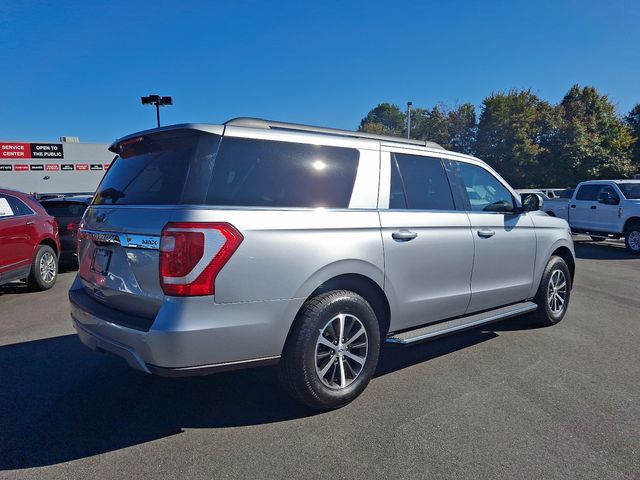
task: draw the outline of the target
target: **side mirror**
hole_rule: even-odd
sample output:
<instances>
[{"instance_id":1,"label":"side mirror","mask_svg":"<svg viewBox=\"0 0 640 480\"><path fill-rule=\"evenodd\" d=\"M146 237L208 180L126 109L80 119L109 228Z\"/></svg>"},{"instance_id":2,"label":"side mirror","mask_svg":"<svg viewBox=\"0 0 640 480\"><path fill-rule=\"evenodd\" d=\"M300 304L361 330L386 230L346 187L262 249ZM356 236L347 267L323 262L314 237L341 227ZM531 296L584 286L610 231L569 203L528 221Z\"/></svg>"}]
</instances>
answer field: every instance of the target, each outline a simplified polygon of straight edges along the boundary
<instances>
[{"instance_id":1,"label":"side mirror","mask_svg":"<svg viewBox=\"0 0 640 480\"><path fill-rule=\"evenodd\" d=\"M521 193L522 208L524 212L536 211L542 209L543 205L543 200L541 196L535 193Z\"/></svg>"}]
</instances>

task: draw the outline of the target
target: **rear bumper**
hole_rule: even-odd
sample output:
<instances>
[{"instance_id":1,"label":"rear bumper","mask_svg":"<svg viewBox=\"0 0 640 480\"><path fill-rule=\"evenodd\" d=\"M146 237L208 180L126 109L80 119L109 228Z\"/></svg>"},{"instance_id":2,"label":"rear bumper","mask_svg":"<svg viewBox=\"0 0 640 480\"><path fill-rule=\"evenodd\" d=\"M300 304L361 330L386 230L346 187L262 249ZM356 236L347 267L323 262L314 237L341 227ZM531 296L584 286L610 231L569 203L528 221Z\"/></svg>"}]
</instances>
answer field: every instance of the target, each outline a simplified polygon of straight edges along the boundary
<instances>
[{"instance_id":1,"label":"rear bumper","mask_svg":"<svg viewBox=\"0 0 640 480\"><path fill-rule=\"evenodd\" d=\"M105 306L90 298L76 280L70 292L71 316L81 342L93 350L109 352L124 358L131 367L145 372L166 376L178 376L201 375L220 371L277 363L291 324L304 299L228 304L216 304L211 297L191 297L187 298L167 297L148 331L134 329L114 323L105 318Z\"/></svg>"}]
</instances>

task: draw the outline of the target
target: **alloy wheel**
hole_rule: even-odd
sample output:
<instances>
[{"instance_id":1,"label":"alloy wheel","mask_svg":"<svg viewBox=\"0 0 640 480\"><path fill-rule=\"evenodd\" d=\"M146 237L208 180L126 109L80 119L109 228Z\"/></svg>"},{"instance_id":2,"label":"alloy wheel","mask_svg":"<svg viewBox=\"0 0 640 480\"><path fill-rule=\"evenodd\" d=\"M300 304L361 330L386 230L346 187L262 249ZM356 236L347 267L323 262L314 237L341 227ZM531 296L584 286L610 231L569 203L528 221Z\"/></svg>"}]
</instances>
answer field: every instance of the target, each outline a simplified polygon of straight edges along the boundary
<instances>
[{"instance_id":1,"label":"alloy wheel","mask_svg":"<svg viewBox=\"0 0 640 480\"><path fill-rule=\"evenodd\" d=\"M567 283L564 272L558 269L552 272L547 288L547 303L551 312L555 315L559 315L563 311L567 295Z\"/></svg>"},{"instance_id":2,"label":"alloy wheel","mask_svg":"<svg viewBox=\"0 0 640 480\"><path fill-rule=\"evenodd\" d=\"M52 282L55 277L56 273L56 268L55 259L53 255L49 252L45 252L40 259L39 265L40 275L43 281L48 284Z\"/></svg>"},{"instance_id":3,"label":"alloy wheel","mask_svg":"<svg viewBox=\"0 0 640 480\"><path fill-rule=\"evenodd\" d=\"M632 230L629 234L627 240L629 246L632 250L636 251L640 251L640 230Z\"/></svg>"},{"instance_id":4,"label":"alloy wheel","mask_svg":"<svg viewBox=\"0 0 640 480\"><path fill-rule=\"evenodd\" d=\"M320 330L315 349L315 366L318 377L325 386L334 389L343 389L352 384L359 376L365 365L368 352L368 336L364 325L356 316L346 313L340 313L327 322L324 327Z\"/></svg>"}]
</instances>

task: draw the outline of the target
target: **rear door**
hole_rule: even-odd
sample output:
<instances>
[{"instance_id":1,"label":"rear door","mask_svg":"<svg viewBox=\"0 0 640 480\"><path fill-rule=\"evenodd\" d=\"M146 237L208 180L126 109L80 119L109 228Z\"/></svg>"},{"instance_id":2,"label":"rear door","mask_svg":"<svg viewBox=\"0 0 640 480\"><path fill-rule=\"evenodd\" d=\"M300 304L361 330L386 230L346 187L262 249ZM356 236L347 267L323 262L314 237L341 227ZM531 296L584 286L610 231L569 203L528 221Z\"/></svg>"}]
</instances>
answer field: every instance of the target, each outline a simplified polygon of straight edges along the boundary
<instances>
[{"instance_id":1,"label":"rear door","mask_svg":"<svg viewBox=\"0 0 640 480\"><path fill-rule=\"evenodd\" d=\"M382 157L384 185L390 185L388 205L381 205L380 214L385 260L385 289L388 296L395 299L392 328L398 330L464 314L471 296L470 282L473 263L473 241L468 217L465 212L456 210L453 197L441 159L421 152L390 147L383 148Z\"/></svg>"},{"instance_id":2,"label":"rear door","mask_svg":"<svg viewBox=\"0 0 640 480\"><path fill-rule=\"evenodd\" d=\"M471 298L467 312L470 313L518 302L526 299L532 285L536 253L536 235L530 213L518 213L514 208L516 204L513 194L495 175L483 166L454 160L445 160L456 197L461 199L469 218L474 246L473 272L471 279Z\"/></svg>"},{"instance_id":3,"label":"rear door","mask_svg":"<svg viewBox=\"0 0 640 480\"><path fill-rule=\"evenodd\" d=\"M596 211L598 207L597 197L602 185L598 184L589 183L580 185L573 199L569 203L569 223L572 228L580 230L599 230L597 226L598 222L596 215Z\"/></svg>"}]
</instances>

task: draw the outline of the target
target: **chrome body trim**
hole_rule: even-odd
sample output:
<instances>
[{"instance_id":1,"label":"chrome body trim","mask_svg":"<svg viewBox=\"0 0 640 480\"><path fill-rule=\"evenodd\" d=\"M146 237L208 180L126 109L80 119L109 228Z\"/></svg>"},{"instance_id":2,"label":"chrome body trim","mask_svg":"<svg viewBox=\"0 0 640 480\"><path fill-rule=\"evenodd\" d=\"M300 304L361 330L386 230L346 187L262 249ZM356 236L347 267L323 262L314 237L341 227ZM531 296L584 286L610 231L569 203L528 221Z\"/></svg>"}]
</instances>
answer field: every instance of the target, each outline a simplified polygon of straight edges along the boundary
<instances>
[{"instance_id":1,"label":"chrome body trim","mask_svg":"<svg viewBox=\"0 0 640 480\"><path fill-rule=\"evenodd\" d=\"M99 243L107 243L118 244L126 248L133 248L158 250L160 245L160 236L150 235L140 235L109 232L90 230L81 228L79 231L83 237Z\"/></svg>"}]
</instances>

